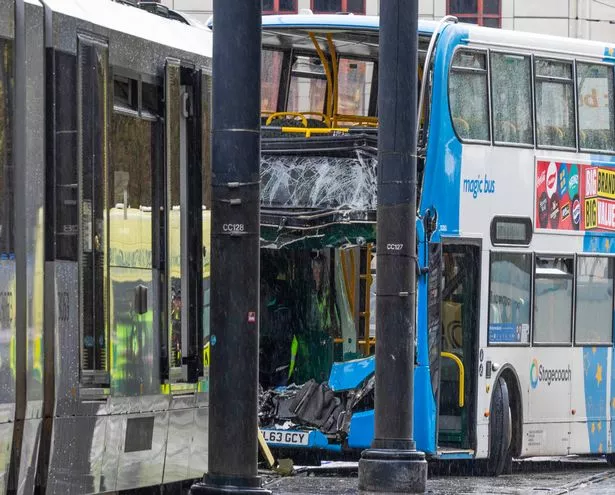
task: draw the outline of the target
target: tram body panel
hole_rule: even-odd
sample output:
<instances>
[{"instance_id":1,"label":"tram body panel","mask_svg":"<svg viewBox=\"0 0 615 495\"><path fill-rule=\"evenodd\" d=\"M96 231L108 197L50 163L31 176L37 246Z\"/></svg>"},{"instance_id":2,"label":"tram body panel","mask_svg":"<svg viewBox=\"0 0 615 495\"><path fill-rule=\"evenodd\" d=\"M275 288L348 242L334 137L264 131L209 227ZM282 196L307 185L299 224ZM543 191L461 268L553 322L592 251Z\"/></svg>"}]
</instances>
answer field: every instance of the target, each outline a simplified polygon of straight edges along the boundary
<instances>
[{"instance_id":1,"label":"tram body panel","mask_svg":"<svg viewBox=\"0 0 615 495\"><path fill-rule=\"evenodd\" d=\"M25 213L18 221L25 221L26 243L26 284L27 297L26 304L27 316L26 361L25 365L26 377L26 404L23 424L17 493L23 494L33 493L36 481L36 470L41 434L43 411L43 324L44 302L44 220L45 182L45 149L44 145L45 129L45 74L40 68L44 66L43 36L44 30L43 10L38 2L29 1L24 4L25 11L26 69L26 140L26 192Z\"/></svg>"},{"instance_id":2,"label":"tram body panel","mask_svg":"<svg viewBox=\"0 0 615 495\"><path fill-rule=\"evenodd\" d=\"M0 209L0 494L6 493L11 459L16 401L15 368L15 340L16 334L15 311L16 302L15 297L16 266L14 253L11 223L12 199L5 187L12 185L5 182L0 190L2 205ZM11 139L13 135L12 122L12 113L8 106L9 94L13 94L10 82L13 77L12 55L14 47L15 25L14 0L0 0L0 11L7 14L0 16L0 168L0 176L4 178L13 162L5 137Z\"/></svg>"}]
</instances>

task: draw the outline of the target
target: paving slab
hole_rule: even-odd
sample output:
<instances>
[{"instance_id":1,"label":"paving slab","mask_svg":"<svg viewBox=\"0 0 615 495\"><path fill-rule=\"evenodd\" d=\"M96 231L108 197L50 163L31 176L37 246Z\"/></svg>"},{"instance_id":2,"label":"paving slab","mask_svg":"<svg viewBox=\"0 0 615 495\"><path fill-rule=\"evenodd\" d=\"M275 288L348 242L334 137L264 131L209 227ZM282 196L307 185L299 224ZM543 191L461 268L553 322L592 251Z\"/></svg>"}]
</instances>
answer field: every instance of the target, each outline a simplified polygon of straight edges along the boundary
<instances>
[{"instance_id":1,"label":"paving slab","mask_svg":"<svg viewBox=\"0 0 615 495\"><path fill-rule=\"evenodd\" d=\"M595 493L600 495L615 494L615 472L602 459L583 459L571 460L546 458L541 460L523 461L514 461L510 474L494 478L489 477L431 474L427 484L426 494L453 495L531 495L543 494L554 495L573 494L586 495ZM359 495L356 463L333 463L317 468L297 468L295 476L281 477L270 475L264 475L265 486L276 495L307 494L324 495L332 494L349 495Z\"/></svg>"}]
</instances>

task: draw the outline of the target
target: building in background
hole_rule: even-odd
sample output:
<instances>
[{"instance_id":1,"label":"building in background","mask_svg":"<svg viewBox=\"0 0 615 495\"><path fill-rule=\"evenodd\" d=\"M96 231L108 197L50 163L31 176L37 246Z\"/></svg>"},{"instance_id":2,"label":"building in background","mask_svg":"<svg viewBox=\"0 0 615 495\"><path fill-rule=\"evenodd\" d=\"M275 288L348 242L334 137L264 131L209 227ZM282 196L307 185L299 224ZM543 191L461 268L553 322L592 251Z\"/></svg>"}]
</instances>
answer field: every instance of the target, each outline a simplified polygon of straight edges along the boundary
<instances>
[{"instance_id":1,"label":"building in background","mask_svg":"<svg viewBox=\"0 0 615 495\"><path fill-rule=\"evenodd\" d=\"M457 15L461 20L494 27L605 41L615 41L615 0L420 0L419 8L421 18L438 19L447 14ZM265 14L286 13L297 13L302 9L310 9L315 13L325 13L344 12L360 14L375 15L379 13L379 0L263 0L263 9ZM202 21L206 21L212 13L213 0L161 0L165 5L177 10L184 11Z\"/></svg>"}]
</instances>

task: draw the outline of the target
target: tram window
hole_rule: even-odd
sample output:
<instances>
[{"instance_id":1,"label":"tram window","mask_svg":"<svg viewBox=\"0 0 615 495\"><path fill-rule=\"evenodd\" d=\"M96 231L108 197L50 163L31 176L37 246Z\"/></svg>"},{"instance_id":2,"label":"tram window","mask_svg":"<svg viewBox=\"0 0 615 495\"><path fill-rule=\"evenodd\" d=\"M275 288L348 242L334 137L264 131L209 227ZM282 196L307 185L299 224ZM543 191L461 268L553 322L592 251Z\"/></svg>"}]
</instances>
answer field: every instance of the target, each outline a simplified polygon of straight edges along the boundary
<instances>
[{"instance_id":1,"label":"tram window","mask_svg":"<svg viewBox=\"0 0 615 495\"><path fill-rule=\"evenodd\" d=\"M322 112L324 108L327 87L325 72L321 62L317 57L300 56L296 56L293 61L290 87L287 107L287 111L294 112L309 112L311 111Z\"/></svg>"},{"instance_id":2,"label":"tram window","mask_svg":"<svg viewBox=\"0 0 615 495\"><path fill-rule=\"evenodd\" d=\"M13 253L13 239L12 206L13 202L12 175L13 164L12 155L12 137L11 114L9 104L12 100L9 93L13 91L12 62L12 47L9 41L0 40L0 259Z\"/></svg>"},{"instance_id":3,"label":"tram window","mask_svg":"<svg viewBox=\"0 0 615 495\"><path fill-rule=\"evenodd\" d=\"M512 253L492 252L490 264L489 319L488 335L490 345L507 344L527 344L529 340L529 332L530 316L532 255L528 253Z\"/></svg>"},{"instance_id":4,"label":"tram window","mask_svg":"<svg viewBox=\"0 0 615 495\"><path fill-rule=\"evenodd\" d=\"M450 108L453 124L458 136L463 140L471 140L490 141L488 100L486 56L484 52L461 50L455 56L449 82L449 92Z\"/></svg>"},{"instance_id":5,"label":"tram window","mask_svg":"<svg viewBox=\"0 0 615 495\"><path fill-rule=\"evenodd\" d=\"M153 122L114 112L111 121L111 161L109 201L110 207L109 220L110 265L121 266L133 268L151 268L151 231L152 184Z\"/></svg>"},{"instance_id":6,"label":"tram window","mask_svg":"<svg viewBox=\"0 0 615 495\"><path fill-rule=\"evenodd\" d=\"M573 93L572 62L541 59L535 59L535 66L536 77L535 88L537 129L538 145L547 146L575 148L576 144L575 127L575 109Z\"/></svg>"},{"instance_id":7,"label":"tram window","mask_svg":"<svg viewBox=\"0 0 615 495\"><path fill-rule=\"evenodd\" d=\"M492 102L494 125L494 138L496 142L510 143L533 144L532 119L531 69L529 56L512 54L492 53L491 58Z\"/></svg>"},{"instance_id":8,"label":"tram window","mask_svg":"<svg viewBox=\"0 0 615 495\"><path fill-rule=\"evenodd\" d=\"M615 151L614 105L613 100L614 96L613 83L613 66L595 64L577 63L577 86L579 121L579 133L580 147L586 149Z\"/></svg>"},{"instance_id":9,"label":"tram window","mask_svg":"<svg viewBox=\"0 0 615 495\"><path fill-rule=\"evenodd\" d=\"M161 87L157 85L141 82L141 109L153 115L160 115L161 111L160 105L163 98L162 94Z\"/></svg>"},{"instance_id":10,"label":"tram window","mask_svg":"<svg viewBox=\"0 0 615 495\"><path fill-rule=\"evenodd\" d=\"M576 284L576 294L575 343L579 345L608 344L612 343L613 321L613 258L586 256L578 256L577 261Z\"/></svg>"},{"instance_id":11,"label":"tram window","mask_svg":"<svg viewBox=\"0 0 615 495\"><path fill-rule=\"evenodd\" d=\"M138 81L120 76L115 76L113 81L114 99L114 105L137 109L138 105Z\"/></svg>"},{"instance_id":12,"label":"tram window","mask_svg":"<svg viewBox=\"0 0 615 495\"><path fill-rule=\"evenodd\" d=\"M79 217L78 178L78 171L76 166L77 140L77 107L75 103L75 95L77 91L77 80L76 57L62 52L55 52L56 77L55 90L53 97L55 101L55 133L53 140L55 148L54 170L55 192L48 197L50 210L55 211L55 236L49 236L46 249L51 259L58 259L78 262Z\"/></svg>"},{"instance_id":13,"label":"tram window","mask_svg":"<svg viewBox=\"0 0 615 495\"><path fill-rule=\"evenodd\" d=\"M261 79L261 112L276 112L278 107L279 88L281 79L283 60L283 52L274 50L262 49Z\"/></svg>"},{"instance_id":14,"label":"tram window","mask_svg":"<svg viewBox=\"0 0 615 495\"><path fill-rule=\"evenodd\" d=\"M346 59L341 59L339 65L339 91L338 114L347 115L368 116L371 85L372 78L374 73L374 63L369 61L365 61Z\"/></svg>"},{"instance_id":15,"label":"tram window","mask_svg":"<svg viewBox=\"0 0 615 495\"><path fill-rule=\"evenodd\" d=\"M545 344L571 344L572 314L573 273L574 265L572 257L562 257L536 256L535 269L534 302L534 343Z\"/></svg>"}]
</instances>

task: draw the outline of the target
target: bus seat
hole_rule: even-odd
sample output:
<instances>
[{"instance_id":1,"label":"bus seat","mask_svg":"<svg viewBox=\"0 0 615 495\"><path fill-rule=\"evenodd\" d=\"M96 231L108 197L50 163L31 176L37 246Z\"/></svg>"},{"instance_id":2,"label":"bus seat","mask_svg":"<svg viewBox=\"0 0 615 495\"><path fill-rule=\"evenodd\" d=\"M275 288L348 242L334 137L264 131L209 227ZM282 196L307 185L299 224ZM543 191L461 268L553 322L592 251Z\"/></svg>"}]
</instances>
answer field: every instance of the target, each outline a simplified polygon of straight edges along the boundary
<instances>
[{"instance_id":1,"label":"bus seat","mask_svg":"<svg viewBox=\"0 0 615 495\"><path fill-rule=\"evenodd\" d=\"M461 138L468 138L470 135L470 127L467 121L460 117L453 117L454 126L458 133Z\"/></svg>"},{"instance_id":2,"label":"bus seat","mask_svg":"<svg viewBox=\"0 0 615 495\"><path fill-rule=\"evenodd\" d=\"M547 142L542 144L549 144L554 145L561 146L565 145L564 138L564 131L560 127L554 126L544 126L538 128L540 138L542 138L541 141L545 141Z\"/></svg>"},{"instance_id":3,"label":"bus seat","mask_svg":"<svg viewBox=\"0 0 615 495\"><path fill-rule=\"evenodd\" d=\"M502 323L502 317L499 304L495 303L491 303L493 304L490 304L490 310L489 319L490 323Z\"/></svg>"},{"instance_id":4,"label":"bus seat","mask_svg":"<svg viewBox=\"0 0 615 495\"><path fill-rule=\"evenodd\" d=\"M496 121L496 127L499 132L498 133L504 138L501 140L508 142L518 142L518 131L517 127L513 122L506 120Z\"/></svg>"}]
</instances>

